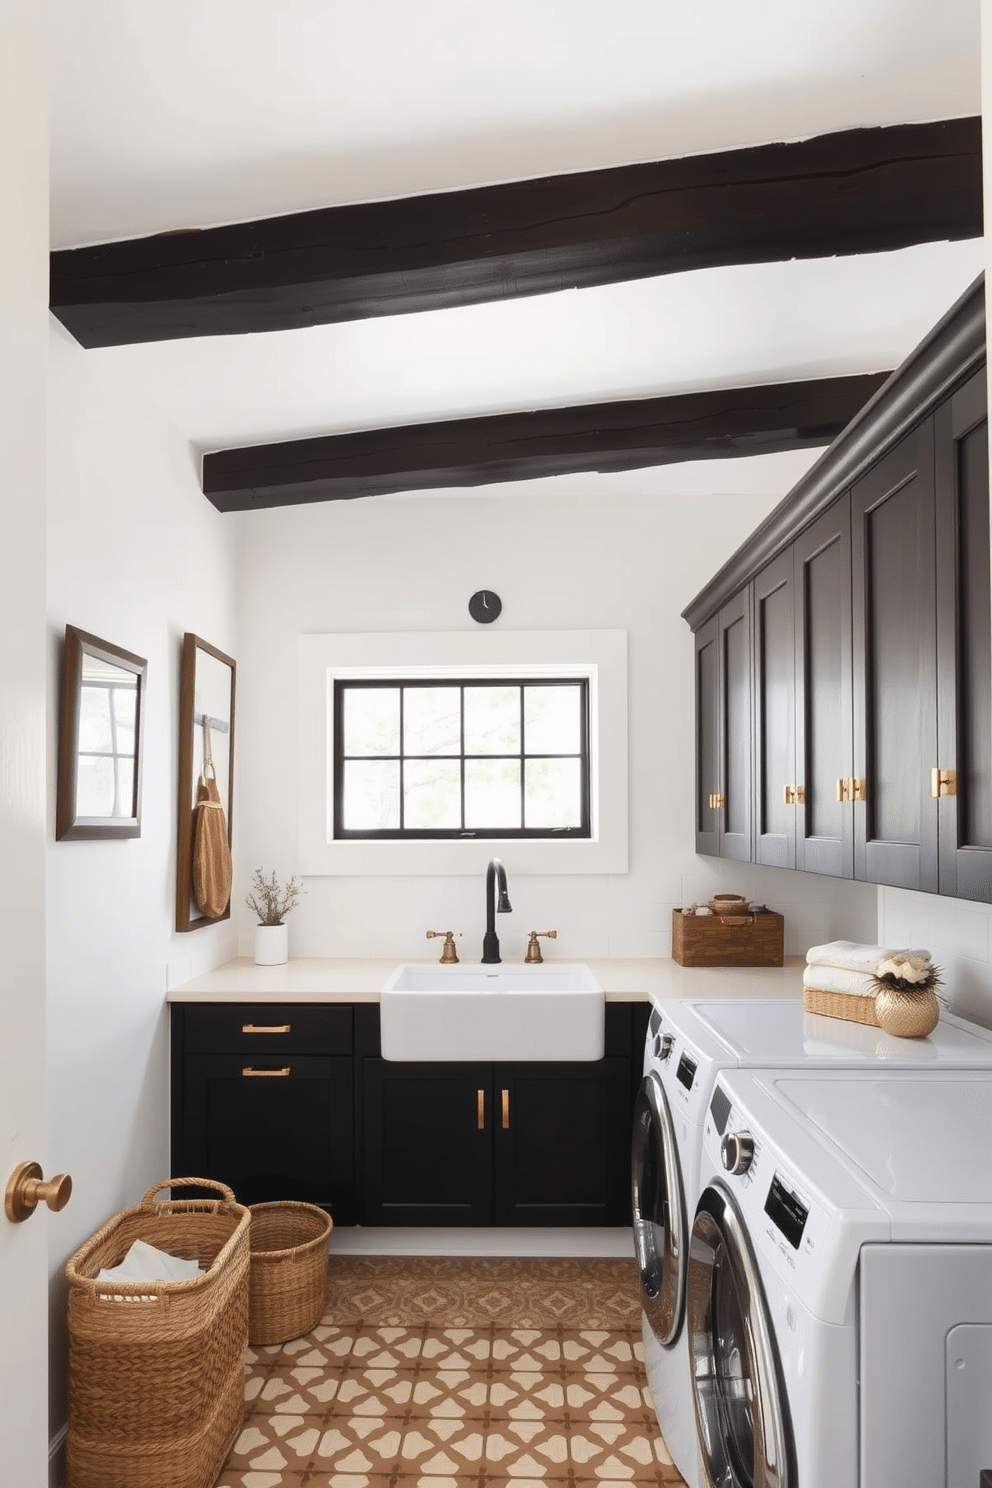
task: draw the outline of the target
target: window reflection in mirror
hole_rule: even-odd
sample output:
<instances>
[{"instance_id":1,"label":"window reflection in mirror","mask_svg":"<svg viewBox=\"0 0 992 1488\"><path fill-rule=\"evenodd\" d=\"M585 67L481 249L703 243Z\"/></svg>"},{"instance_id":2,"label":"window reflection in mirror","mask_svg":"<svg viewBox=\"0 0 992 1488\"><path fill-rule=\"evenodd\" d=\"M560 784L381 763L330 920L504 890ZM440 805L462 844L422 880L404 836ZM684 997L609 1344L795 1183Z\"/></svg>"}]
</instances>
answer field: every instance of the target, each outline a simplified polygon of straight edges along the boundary
<instances>
[{"instance_id":1,"label":"window reflection in mirror","mask_svg":"<svg viewBox=\"0 0 992 1488\"><path fill-rule=\"evenodd\" d=\"M147 666L145 660L72 626L67 626L64 653L56 833L58 839L126 837L140 836L141 703Z\"/></svg>"}]
</instances>

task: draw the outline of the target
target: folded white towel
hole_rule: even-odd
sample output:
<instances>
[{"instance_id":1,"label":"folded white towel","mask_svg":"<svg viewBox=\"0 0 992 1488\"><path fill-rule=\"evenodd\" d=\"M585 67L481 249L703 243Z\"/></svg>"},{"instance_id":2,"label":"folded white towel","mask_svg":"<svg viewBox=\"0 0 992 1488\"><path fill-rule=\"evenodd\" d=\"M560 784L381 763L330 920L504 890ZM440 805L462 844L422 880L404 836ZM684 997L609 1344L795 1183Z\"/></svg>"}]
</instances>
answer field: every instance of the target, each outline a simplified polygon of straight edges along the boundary
<instances>
[{"instance_id":1,"label":"folded white towel","mask_svg":"<svg viewBox=\"0 0 992 1488\"><path fill-rule=\"evenodd\" d=\"M855 996L874 997L876 990L873 977L867 974L822 964L804 968L803 981L804 986L822 991L842 993Z\"/></svg>"},{"instance_id":2,"label":"folded white towel","mask_svg":"<svg viewBox=\"0 0 992 1488\"><path fill-rule=\"evenodd\" d=\"M861 944L845 940L838 940L813 947L807 952L807 964L832 966L866 974L874 973L880 961L899 953L903 948L894 949L881 946ZM930 951L916 949L904 952L930 960Z\"/></svg>"},{"instance_id":3,"label":"folded white towel","mask_svg":"<svg viewBox=\"0 0 992 1488\"><path fill-rule=\"evenodd\" d=\"M115 1267L101 1269L97 1277L97 1281L138 1282L161 1282L187 1280L203 1275L203 1270L197 1261L174 1256L160 1250L139 1239L134 1241L122 1261Z\"/></svg>"}]
</instances>

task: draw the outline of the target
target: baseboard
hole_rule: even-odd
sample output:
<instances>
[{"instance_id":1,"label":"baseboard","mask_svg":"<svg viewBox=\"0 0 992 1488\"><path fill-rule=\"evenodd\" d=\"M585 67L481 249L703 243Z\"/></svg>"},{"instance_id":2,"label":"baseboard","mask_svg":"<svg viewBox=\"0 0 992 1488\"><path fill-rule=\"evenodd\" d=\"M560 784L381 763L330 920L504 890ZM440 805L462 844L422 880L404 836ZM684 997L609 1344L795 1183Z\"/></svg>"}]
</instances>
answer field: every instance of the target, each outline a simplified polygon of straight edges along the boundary
<instances>
[{"instance_id":1,"label":"baseboard","mask_svg":"<svg viewBox=\"0 0 992 1488\"><path fill-rule=\"evenodd\" d=\"M369 1255L446 1255L492 1257L634 1257L633 1229L618 1227L531 1228L527 1227L499 1228L367 1227L334 1227L329 1246L330 1254Z\"/></svg>"},{"instance_id":2,"label":"baseboard","mask_svg":"<svg viewBox=\"0 0 992 1488\"><path fill-rule=\"evenodd\" d=\"M64 1424L49 1443L49 1469L48 1478L49 1488L66 1488L67 1476L66 1454L67 1424Z\"/></svg>"}]
</instances>

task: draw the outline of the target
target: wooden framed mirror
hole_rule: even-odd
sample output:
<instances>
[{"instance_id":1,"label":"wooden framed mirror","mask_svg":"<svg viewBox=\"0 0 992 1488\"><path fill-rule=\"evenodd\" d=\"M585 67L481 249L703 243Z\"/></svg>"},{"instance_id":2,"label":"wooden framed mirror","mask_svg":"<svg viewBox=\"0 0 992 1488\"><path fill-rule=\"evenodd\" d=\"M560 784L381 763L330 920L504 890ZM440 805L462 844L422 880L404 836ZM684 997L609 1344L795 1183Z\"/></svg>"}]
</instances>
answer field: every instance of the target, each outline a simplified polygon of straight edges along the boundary
<instances>
[{"instance_id":1,"label":"wooden framed mirror","mask_svg":"<svg viewBox=\"0 0 992 1488\"><path fill-rule=\"evenodd\" d=\"M133 838L140 836L141 768L144 698L147 669L146 660L71 625L66 625L63 657L56 813L57 840Z\"/></svg>"},{"instance_id":2,"label":"wooden framed mirror","mask_svg":"<svg viewBox=\"0 0 992 1488\"><path fill-rule=\"evenodd\" d=\"M206 914L194 896L194 851L198 785L205 770L209 775L211 763L220 805L224 811L228 848L233 837L233 788L236 661L194 634L186 633L183 640L180 692L179 785L176 929L182 933L230 918L230 899L221 913Z\"/></svg>"}]
</instances>

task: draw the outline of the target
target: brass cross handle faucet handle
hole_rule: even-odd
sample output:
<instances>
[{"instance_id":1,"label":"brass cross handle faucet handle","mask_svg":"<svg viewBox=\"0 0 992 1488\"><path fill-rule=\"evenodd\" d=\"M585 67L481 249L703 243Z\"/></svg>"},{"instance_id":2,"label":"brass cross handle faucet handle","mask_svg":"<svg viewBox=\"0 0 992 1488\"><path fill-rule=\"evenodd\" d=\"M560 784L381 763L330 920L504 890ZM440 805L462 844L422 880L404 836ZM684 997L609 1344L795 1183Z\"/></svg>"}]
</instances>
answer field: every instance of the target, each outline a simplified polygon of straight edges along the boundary
<instances>
[{"instance_id":1,"label":"brass cross handle faucet handle","mask_svg":"<svg viewBox=\"0 0 992 1488\"><path fill-rule=\"evenodd\" d=\"M530 932L528 944L524 960L526 964L535 964L542 963L544 959L538 941L539 936L553 939L557 938L557 931L552 929L546 932Z\"/></svg>"},{"instance_id":2,"label":"brass cross handle faucet handle","mask_svg":"<svg viewBox=\"0 0 992 1488\"><path fill-rule=\"evenodd\" d=\"M457 964L459 959L457 955L454 940L454 932L450 930L444 931L427 930L426 939L435 938L443 935L445 938L440 959L440 964Z\"/></svg>"},{"instance_id":3,"label":"brass cross handle faucet handle","mask_svg":"<svg viewBox=\"0 0 992 1488\"><path fill-rule=\"evenodd\" d=\"M41 1166L35 1162L23 1162L11 1174L6 1187L4 1205L6 1215L11 1222L18 1223L26 1219L33 1213L39 1202L44 1202L54 1212L60 1212L68 1203L72 1190L72 1180L68 1174L60 1174L45 1182Z\"/></svg>"}]
</instances>

